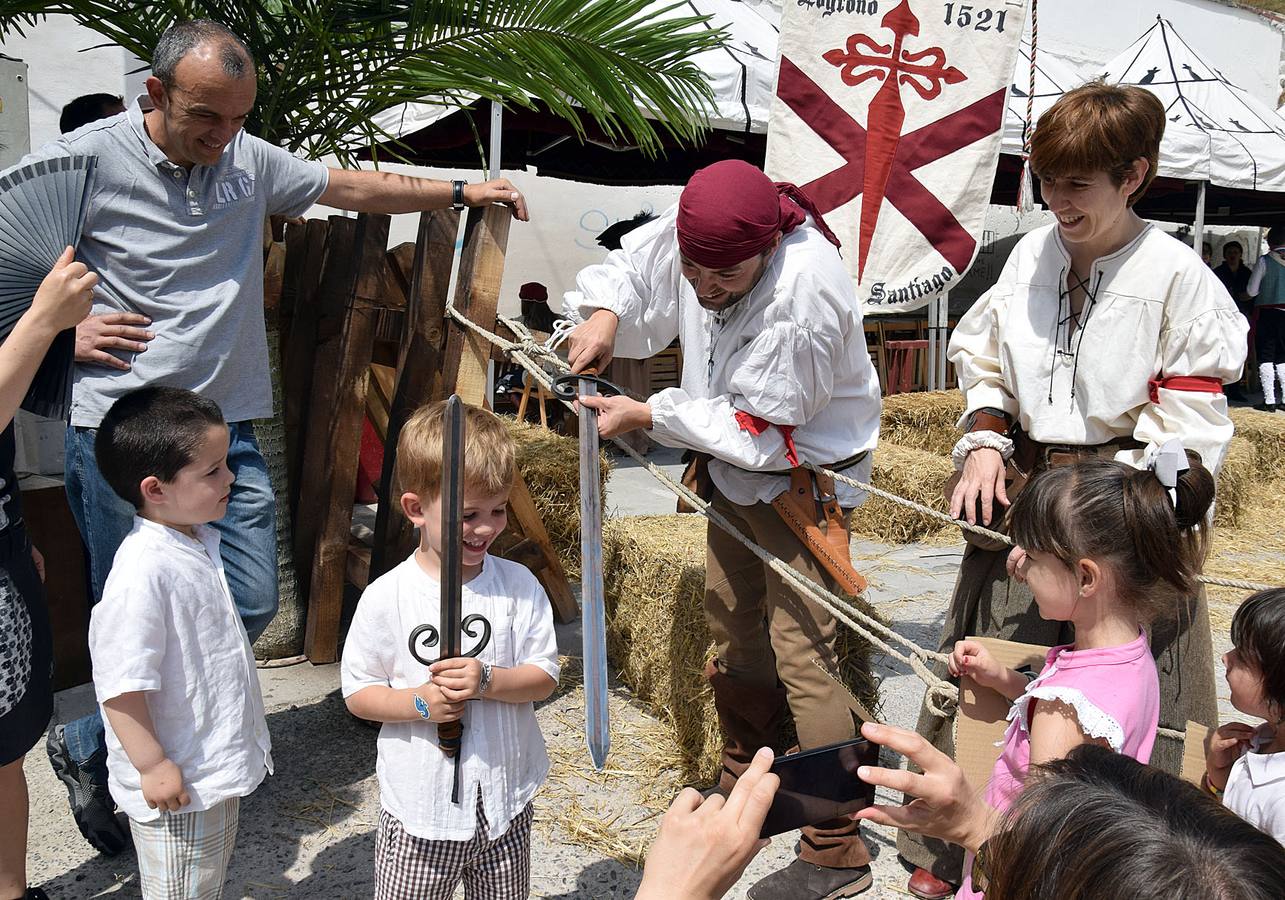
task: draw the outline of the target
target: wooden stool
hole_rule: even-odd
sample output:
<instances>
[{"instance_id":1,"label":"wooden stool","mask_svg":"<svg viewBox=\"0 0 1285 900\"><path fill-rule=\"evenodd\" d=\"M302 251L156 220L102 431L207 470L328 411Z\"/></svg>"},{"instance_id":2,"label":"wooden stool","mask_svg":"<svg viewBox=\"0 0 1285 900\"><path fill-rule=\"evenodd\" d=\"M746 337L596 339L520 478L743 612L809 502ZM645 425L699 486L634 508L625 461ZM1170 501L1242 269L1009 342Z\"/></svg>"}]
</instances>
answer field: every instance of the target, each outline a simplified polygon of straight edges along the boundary
<instances>
[{"instance_id":1,"label":"wooden stool","mask_svg":"<svg viewBox=\"0 0 1285 900\"><path fill-rule=\"evenodd\" d=\"M547 410L545 402L557 399L527 372L524 378L524 386L518 407L516 417L519 422L524 422L527 408L534 387L536 391L539 410L540 423L543 427L548 428Z\"/></svg>"},{"instance_id":2,"label":"wooden stool","mask_svg":"<svg viewBox=\"0 0 1285 900\"><path fill-rule=\"evenodd\" d=\"M912 391L923 388L921 373L922 354L927 352L929 342L925 339L895 340L885 342L887 374L886 393L893 394Z\"/></svg>"}]
</instances>

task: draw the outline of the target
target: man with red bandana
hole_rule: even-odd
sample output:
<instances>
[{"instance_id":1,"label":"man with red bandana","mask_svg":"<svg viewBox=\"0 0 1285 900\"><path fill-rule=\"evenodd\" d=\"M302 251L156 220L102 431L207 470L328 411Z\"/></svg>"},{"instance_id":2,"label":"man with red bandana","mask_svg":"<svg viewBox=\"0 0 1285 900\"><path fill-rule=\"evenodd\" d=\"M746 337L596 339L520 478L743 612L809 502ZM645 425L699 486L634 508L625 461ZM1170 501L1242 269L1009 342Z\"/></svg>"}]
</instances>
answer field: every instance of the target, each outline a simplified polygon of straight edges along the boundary
<instances>
[{"instance_id":1,"label":"man with red bandana","mask_svg":"<svg viewBox=\"0 0 1285 900\"><path fill-rule=\"evenodd\" d=\"M601 369L614 356L648 358L678 338L684 351L681 386L660 391L642 402L625 397L580 399L597 410L600 433L607 438L643 427L657 443L692 450L708 460L709 500L738 530L804 575L833 589L862 587L846 558L848 516L865 494L831 479L814 479L799 465L815 463L867 481L878 433L880 390L867 350L854 286L842 263L836 239L804 194L792 185L772 183L762 171L742 161L723 161L695 173L675 207L627 235L604 263L583 269L564 301L565 313L582 322L569 338L572 370ZM781 725L791 713L804 750L852 738L856 731L846 690L815 663L834 673L836 622L830 613L792 588L749 550L711 523L704 606L718 655L707 669L725 736L723 786L729 788L760 746L778 746ZM841 819L802 829L798 859L750 888L751 900L851 897L870 887L869 851L851 820ZM801 484L808 495L793 511L778 511ZM828 547L806 539L799 518L809 518L810 534L828 534ZM828 522L816 522L818 507L834 510Z\"/></svg>"}]
</instances>

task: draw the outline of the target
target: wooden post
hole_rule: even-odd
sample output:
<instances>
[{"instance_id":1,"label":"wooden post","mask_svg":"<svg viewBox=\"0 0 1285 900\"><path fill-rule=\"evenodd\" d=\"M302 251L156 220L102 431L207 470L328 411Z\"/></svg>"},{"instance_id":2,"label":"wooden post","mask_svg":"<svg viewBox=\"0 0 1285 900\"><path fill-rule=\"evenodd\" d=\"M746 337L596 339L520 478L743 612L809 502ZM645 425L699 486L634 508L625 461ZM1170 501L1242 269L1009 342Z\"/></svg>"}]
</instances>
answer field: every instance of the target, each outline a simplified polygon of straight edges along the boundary
<instances>
[{"instance_id":1,"label":"wooden post","mask_svg":"<svg viewBox=\"0 0 1285 900\"><path fill-rule=\"evenodd\" d=\"M334 408L327 427L325 463L321 472L323 516L316 538L304 651L313 663L328 663L336 660L358 460L373 341L375 313L382 299L390 216L362 214L357 220L355 247L357 261L341 339Z\"/></svg>"},{"instance_id":2,"label":"wooden post","mask_svg":"<svg viewBox=\"0 0 1285 900\"><path fill-rule=\"evenodd\" d=\"M325 258L311 316L311 338L303 343L306 334L303 307L296 310L294 334L291 340L292 361L300 369L297 383L306 381L308 389L306 412L294 426L299 439L299 459L296 467L298 490L292 520L294 524L294 554L301 587L310 586L313 557L320 518L324 511L317 500L327 491L324 475L327 427L334 409L335 379L324 375L338 371L340 355L340 340L345 308L353 285L356 221L335 215L330 221L325 243ZM313 372L322 372L324 377L314 378Z\"/></svg>"},{"instance_id":3,"label":"wooden post","mask_svg":"<svg viewBox=\"0 0 1285 900\"><path fill-rule=\"evenodd\" d=\"M469 210L466 222L464 247L456 283L455 309L488 331L494 331L508 234L512 216L506 207L494 205ZM466 402L476 406L489 406L486 390L486 377L492 346L480 336L452 321L448 325L445 351L440 369L441 380L434 391L434 399L444 399L453 392Z\"/></svg>"},{"instance_id":4,"label":"wooden post","mask_svg":"<svg viewBox=\"0 0 1285 900\"><path fill-rule=\"evenodd\" d=\"M289 507L293 521L297 521L308 412L313 388L313 376L321 307L320 287L328 246L334 251L330 265L336 274L347 271L350 249L341 243L346 237L337 233L334 244L330 245L329 222L312 218L303 227L302 251L287 248L287 272L282 292L291 294L290 330L283 349L281 377L282 381L283 415L287 446L287 482L289 486ZM305 571L296 543L295 558L301 573ZM291 258L298 252L297 265ZM339 217L333 217L340 221L350 221Z\"/></svg>"},{"instance_id":5,"label":"wooden post","mask_svg":"<svg viewBox=\"0 0 1285 900\"><path fill-rule=\"evenodd\" d=\"M459 213L451 210L421 212L407 297L407 308L396 382L390 409L373 542L369 578L373 580L392 567L409 553L413 544L413 529L401 514L393 480L397 443L402 425L414 410L430 400L443 354L446 331L444 318L455 245L459 229Z\"/></svg>"}]
</instances>

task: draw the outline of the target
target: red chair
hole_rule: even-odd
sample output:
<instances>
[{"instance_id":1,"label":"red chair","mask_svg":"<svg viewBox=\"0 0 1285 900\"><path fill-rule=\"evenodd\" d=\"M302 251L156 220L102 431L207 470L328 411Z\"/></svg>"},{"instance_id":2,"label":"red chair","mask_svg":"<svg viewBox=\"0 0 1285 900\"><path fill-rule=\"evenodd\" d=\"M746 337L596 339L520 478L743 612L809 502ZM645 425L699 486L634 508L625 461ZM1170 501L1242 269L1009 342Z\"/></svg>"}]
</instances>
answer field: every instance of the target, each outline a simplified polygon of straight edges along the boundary
<instances>
[{"instance_id":1,"label":"red chair","mask_svg":"<svg viewBox=\"0 0 1285 900\"><path fill-rule=\"evenodd\" d=\"M885 394L893 394L918 390L924 387L922 376L923 355L927 352L929 344L927 338L913 340L888 340L884 345L886 357L887 379L885 386Z\"/></svg>"}]
</instances>

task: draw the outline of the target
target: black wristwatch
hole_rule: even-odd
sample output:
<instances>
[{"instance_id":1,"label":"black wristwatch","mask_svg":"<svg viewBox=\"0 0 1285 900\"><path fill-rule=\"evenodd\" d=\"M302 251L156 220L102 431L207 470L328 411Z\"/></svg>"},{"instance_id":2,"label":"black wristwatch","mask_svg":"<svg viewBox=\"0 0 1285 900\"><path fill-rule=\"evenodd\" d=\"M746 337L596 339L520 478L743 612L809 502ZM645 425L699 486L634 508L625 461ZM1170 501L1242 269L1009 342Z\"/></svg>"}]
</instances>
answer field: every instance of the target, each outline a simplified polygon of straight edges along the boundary
<instances>
[{"instance_id":1,"label":"black wristwatch","mask_svg":"<svg viewBox=\"0 0 1285 900\"><path fill-rule=\"evenodd\" d=\"M465 209L464 192L466 182L462 180L454 180L452 183L452 208L457 211Z\"/></svg>"}]
</instances>

